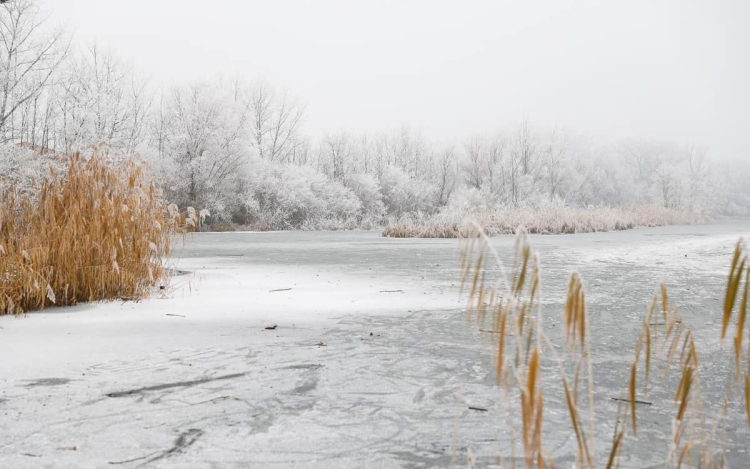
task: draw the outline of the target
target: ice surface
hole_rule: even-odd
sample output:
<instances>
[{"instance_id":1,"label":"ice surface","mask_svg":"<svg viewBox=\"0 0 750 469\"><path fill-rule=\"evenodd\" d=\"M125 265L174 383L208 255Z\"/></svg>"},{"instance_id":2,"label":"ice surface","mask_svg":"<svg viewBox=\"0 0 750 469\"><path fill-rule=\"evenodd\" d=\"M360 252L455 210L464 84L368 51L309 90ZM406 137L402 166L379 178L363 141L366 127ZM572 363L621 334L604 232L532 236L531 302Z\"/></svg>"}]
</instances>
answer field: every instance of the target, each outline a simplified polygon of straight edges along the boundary
<instances>
[{"instance_id":1,"label":"ice surface","mask_svg":"<svg viewBox=\"0 0 750 469\"><path fill-rule=\"evenodd\" d=\"M0 317L0 467L448 467L453 453L464 468L468 446L482 468L497 463L497 458L510 456L508 409L485 362L486 352L478 333L467 326L458 292L457 241L388 239L371 232L308 233L202 233L188 240L176 268L189 273L177 276L163 296L140 302L116 302L50 310L20 318ZM627 232L531 237L542 259L546 331L556 342L569 271L580 270L587 285L597 386L597 454L607 451L618 404L609 398L623 396L634 344L649 297L662 278L667 282L672 297L695 332L702 369L703 391L710 408L719 401L730 366L718 340L724 284L733 246L740 234L750 234L750 221L701 226L642 229ZM673 407L667 386L656 381L649 398L655 405L640 409L639 442L626 441L624 467L658 466L666 453ZM562 467L574 457L575 445L558 383L548 381L545 394L545 444ZM731 408L728 457L735 468L747 460L748 435L741 408ZM511 256L513 241L511 236L494 240L502 255ZM550 377L555 365L548 357L544 365Z\"/></svg>"}]
</instances>

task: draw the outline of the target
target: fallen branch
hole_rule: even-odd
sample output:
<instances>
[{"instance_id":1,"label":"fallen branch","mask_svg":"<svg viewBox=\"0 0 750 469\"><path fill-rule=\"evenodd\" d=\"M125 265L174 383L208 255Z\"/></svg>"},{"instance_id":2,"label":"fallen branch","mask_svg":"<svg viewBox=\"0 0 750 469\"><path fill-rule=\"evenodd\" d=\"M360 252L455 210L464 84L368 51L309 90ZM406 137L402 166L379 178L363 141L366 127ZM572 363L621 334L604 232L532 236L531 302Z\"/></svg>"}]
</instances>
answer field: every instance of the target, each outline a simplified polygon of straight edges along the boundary
<instances>
[{"instance_id":1,"label":"fallen branch","mask_svg":"<svg viewBox=\"0 0 750 469\"><path fill-rule=\"evenodd\" d=\"M289 291L293 289L291 288L283 288L279 289L274 289L268 291L270 292L274 292Z\"/></svg>"},{"instance_id":2,"label":"fallen branch","mask_svg":"<svg viewBox=\"0 0 750 469\"><path fill-rule=\"evenodd\" d=\"M611 397L612 400L621 402L625 402L630 403L630 399L625 399L621 398ZM649 405L653 405L653 403L647 401L635 400L635 403L638 404Z\"/></svg>"},{"instance_id":3,"label":"fallen branch","mask_svg":"<svg viewBox=\"0 0 750 469\"><path fill-rule=\"evenodd\" d=\"M651 323L648 325L653 326L664 326L667 324L662 322L663 323ZM682 320L677 320L676 319L675 324L681 324L682 322Z\"/></svg>"},{"instance_id":4,"label":"fallen branch","mask_svg":"<svg viewBox=\"0 0 750 469\"><path fill-rule=\"evenodd\" d=\"M161 384L157 385L138 388L125 391L114 392L105 394L107 397L114 398L124 397L151 391L160 391L175 388L185 388L208 383L215 381L231 379L243 377L247 373L236 373L227 375L212 377L208 377L194 380Z\"/></svg>"},{"instance_id":5,"label":"fallen branch","mask_svg":"<svg viewBox=\"0 0 750 469\"><path fill-rule=\"evenodd\" d=\"M127 460L119 461L112 461L108 462L108 464L113 465L117 465L126 464L137 461L141 460L146 459L156 454L158 454L158 452L154 452L144 456Z\"/></svg>"}]
</instances>

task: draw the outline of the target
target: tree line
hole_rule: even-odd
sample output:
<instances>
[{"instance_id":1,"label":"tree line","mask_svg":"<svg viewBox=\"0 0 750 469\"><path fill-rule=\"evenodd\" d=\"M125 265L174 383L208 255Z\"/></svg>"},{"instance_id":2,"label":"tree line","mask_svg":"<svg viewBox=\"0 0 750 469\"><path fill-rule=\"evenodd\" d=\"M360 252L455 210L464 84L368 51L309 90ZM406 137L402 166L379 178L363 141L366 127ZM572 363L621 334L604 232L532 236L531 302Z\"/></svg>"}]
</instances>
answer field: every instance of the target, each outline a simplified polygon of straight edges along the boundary
<instances>
[{"instance_id":1,"label":"tree line","mask_svg":"<svg viewBox=\"0 0 750 469\"><path fill-rule=\"evenodd\" d=\"M705 147L634 139L602 143L567 128L540 128L524 117L519 123L499 125L495 132L474 134L454 143L428 140L416 127L403 126L383 131L363 133L336 131L310 136L304 128L308 105L290 91L262 79L250 80L235 76L155 88L138 69L96 44L76 46L65 29L52 26L35 0L10 0L0 5L0 170L28 179L42 169L39 157L89 152L105 143L111 156L137 153L150 162L169 198L180 205L210 209L214 226L253 225L277 229L352 226L415 213L433 213L448 209L468 211L479 208L532 208L552 204L580 207L658 205L670 208L748 215L748 167L723 166L711 160Z\"/></svg>"}]
</instances>

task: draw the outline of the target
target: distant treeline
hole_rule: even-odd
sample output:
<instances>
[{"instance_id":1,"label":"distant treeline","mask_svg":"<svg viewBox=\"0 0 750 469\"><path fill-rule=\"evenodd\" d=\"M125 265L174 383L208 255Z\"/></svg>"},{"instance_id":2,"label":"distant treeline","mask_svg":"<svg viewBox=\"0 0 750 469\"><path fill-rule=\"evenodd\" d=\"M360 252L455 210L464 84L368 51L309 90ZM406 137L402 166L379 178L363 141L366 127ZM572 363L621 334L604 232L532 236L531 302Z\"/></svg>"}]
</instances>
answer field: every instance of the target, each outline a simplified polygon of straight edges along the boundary
<instances>
[{"instance_id":1,"label":"distant treeline","mask_svg":"<svg viewBox=\"0 0 750 469\"><path fill-rule=\"evenodd\" d=\"M113 159L136 152L150 162L169 199L182 207L191 206L212 211L206 225L218 229L249 227L269 229L342 228L373 224L406 215L478 210L531 209L553 205L575 208L652 206L737 216L750 215L750 169L747 164L712 161L707 150L694 145L636 140L602 143L565 128L544 128L524 119L517 123L499 123L495 132L467 136L463 141L437 143L426 139L415 126L358 134L340 131L310 136L305 130L306 104L290 92L262 80L247 81L239 77L181 84L166 88L155 88L133 67L95 44L75 48L64 31L48 28L34 0L12 0L0 5L2 35L10 40L0 42L2 108L0 112L0 173L6 182L28 184L54 164L64 161L63 155L80 150L86 153L105 143Z\"/></svg>"}]
</instances>

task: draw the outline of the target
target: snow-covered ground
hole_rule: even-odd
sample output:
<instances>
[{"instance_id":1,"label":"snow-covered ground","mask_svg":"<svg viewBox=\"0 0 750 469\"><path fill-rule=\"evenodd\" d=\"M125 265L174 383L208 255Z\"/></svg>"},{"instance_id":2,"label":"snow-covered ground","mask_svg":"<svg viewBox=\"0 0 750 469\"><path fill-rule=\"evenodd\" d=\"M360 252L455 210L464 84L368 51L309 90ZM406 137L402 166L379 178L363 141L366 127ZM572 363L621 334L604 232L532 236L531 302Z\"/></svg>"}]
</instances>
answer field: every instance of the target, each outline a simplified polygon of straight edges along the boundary
<instances>
[{"instance_id":1,"label":"snow-covered ground","mask_svg":"<svg viewBox=\"0 0 750 469\"><path fill-rule=\"evenodd\" d=\"M163 298L80 306L0 319L0 467L446 467L454 456L464 466L469 447L482 467L510 454L507 410L485 361L487 349L475 329L467 328L458 289L458 241L387 239L374 232L308 233L202 233L186 241L177 268L188 273L176 277ZM704 392L710 406L720 396L730 364L719 344L720 305L732 250L738 236L750 234L750 221L701 226L656 228L621 232L531 238L542 258L546 329L555 342L569 272L578 269L586 282L591 315L597 383L597 452L606 453L618 405L611 397L623 397L637 331L654 286L663 278L698 340ZM666 453L673 406L668 391L655 379L649 406L640 410L639 443L626 441L623 467L657 466ZM545 393L545 445L561 464L571 460L575 449L558 385L550 380ZM748 459L748 433L740 407L731 409L728 455L735 468ZM502 254L511 255L513 237L498 237L495 242ZM550 376L555 365L548 359L545 368Z\"/></svg>"}]
</instances>

